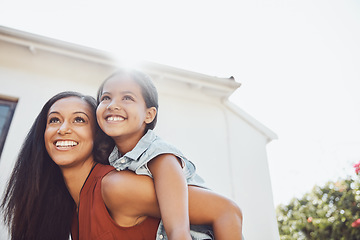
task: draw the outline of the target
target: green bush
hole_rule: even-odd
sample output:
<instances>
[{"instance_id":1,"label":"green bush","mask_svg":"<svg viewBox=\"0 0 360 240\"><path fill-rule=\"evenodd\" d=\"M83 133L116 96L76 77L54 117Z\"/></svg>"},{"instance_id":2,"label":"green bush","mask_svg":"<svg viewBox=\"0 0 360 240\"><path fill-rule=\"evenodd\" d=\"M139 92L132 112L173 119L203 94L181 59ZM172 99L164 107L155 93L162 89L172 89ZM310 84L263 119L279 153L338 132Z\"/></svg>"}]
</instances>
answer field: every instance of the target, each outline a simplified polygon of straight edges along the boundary
<instances>
[{"instance_id":1,"label":"green bush","mask_svg":"<svg viewBox=\"0 0 360 240\"><path fill-rule=\"evenodd\" d=\"M342 179L336 182L328 182L324 187L315 186L310 193L307 193L300 199L293 198L288 205L279 205L276 210L279 230L281 240L299 240L303 239L336 240L360 240L360 227L353 223L360 218L360 185L357 179L347 178L349 179Z\"/></svg>"}]
</instances>

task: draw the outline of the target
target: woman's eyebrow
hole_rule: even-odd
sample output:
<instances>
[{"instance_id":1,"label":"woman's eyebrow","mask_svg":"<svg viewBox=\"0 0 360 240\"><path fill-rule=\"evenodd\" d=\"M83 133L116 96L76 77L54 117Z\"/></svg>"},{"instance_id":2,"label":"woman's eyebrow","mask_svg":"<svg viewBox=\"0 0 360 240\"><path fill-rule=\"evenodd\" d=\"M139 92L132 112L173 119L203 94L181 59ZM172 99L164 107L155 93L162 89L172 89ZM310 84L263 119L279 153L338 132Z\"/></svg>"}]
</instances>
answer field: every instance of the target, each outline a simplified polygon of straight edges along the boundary
<instances>
[{"instance_id":1,"label":"woman's eyebrow","mask_svg":"<svg viewBox=\"0 0 360 240\"><path fill-rule=\"evenodd\" d=\"M89 115L86 113L81 111L77 111L72 114L80 114L78 113L86 115L88 119L90 119Z\"/></svg>"},{"instance_id":2,"label":"woman's eyebrow","mask_svg":"<svg viewBox=\"0 0 360 240\"><path fill-rule=\"evenodd\" d=\"M60 113L56 111L51 111L53 112L49 112L48 116L50 116L52 114L60 114Z\"/></svg>"}]
</instances>

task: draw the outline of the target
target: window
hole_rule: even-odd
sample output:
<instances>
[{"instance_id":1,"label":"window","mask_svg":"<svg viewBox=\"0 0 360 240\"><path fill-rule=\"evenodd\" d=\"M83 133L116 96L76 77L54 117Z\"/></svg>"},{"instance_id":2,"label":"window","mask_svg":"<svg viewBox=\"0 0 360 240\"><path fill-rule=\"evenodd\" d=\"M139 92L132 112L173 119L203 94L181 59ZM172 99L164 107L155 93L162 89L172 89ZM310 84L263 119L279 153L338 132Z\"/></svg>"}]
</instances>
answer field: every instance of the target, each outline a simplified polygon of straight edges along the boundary
<instances>
[{"instance_id":1,"label":"window","mask_svg":"<svg viewBox=\"0 0 360 240\"><path fill-rule=\"evenodd\" d=\"M17 103L18 99L1 95L0 96L0 158L4 146L7 135L12 119Z\"/></svg>"}]
</instances>

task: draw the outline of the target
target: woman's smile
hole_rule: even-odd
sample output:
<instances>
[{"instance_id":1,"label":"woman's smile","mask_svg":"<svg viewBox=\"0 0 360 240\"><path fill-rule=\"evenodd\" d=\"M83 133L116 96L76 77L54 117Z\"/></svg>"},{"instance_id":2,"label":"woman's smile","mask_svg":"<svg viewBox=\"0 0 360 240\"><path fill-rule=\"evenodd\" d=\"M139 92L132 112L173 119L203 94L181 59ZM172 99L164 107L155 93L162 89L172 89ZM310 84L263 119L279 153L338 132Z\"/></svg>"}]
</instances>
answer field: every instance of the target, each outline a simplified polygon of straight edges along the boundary
<instances>
[{"instance_id":1,"label":"woman's smile","mask_svg":"<svg viewBox=\"0 0 360 240\"><path fill-rule=\"evenodd\" d=\"M71 148L77 146L79 143L75 141L71 140L58 140L54 142L54 145L58 148L62 150Z\"/></svg>"}]
</instances>

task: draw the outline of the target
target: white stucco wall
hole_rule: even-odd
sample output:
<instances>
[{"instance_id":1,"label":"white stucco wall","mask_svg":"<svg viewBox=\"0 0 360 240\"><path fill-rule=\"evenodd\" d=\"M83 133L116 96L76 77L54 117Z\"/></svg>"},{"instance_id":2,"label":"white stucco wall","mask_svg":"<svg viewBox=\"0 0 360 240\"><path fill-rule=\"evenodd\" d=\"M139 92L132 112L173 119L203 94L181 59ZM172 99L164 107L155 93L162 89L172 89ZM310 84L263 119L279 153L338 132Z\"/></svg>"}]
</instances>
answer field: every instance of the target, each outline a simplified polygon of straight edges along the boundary
<instances>
[{"instance_id":1,"label":"white stucco wall","mask_svg":"<svg viewBox=\"0 0 360 240\"><path fill-rule=\"evenodd\" d=\"M232 166L235 185L234 189L235 193L235 199L238 199L238 203L242 207L244 216L244 229L249 229L246 235L247 239L279 239L278 226L277 228L276 216L273 205L273 200L269 169L267 160L266 145L269 140L265 138L264 132L259 131L259 126L252 126L259 123L252 120L251 116L249 116L239 108L227 102L227 110L230 133L230 154L232 161ZM251 223L253 226L246 226ZM266 127L262 129L266 131Z\"/></svg>"},{"instance_id":2,"label":"white stucco wall","mask_svg":"<svg viewBox=\"0 0 360 240\"><path fill-rule=\"evenodd\" d=\"M244 225L243 232L246 239L279 239L276 223L266 152L266 145L275 135L255 120L248 116L237 107L227 102L223 94L217 94L215 90L210 91L199 84L177 81L162 74L160 65L158 69L144 68L152 76L158 88L160 105L158 124L155 130L158 134L178 147L197 165L198 171L212 189L236 201L242 209L244 214ZM95 96L98 87L104 78L110 74L115 64L108 60L102 62L83 59L54 51L49 51L29 49L26 45L16 44L0 40L0 94L19 98L19 100L0 160L0 193L4 191L4 186L11 172L16 156L29 129L44 103L53 95L63 90L73 90ZM0 240L8 239L6 232L0 223ZM189 81L197 81L198 74L186 74ZM169 71L165 66L163 71ZM233 81L228 78L223 81ZM219 85L219 92L229 90L221 90ZM223 85L232 84L228 82Z\"/></svg>"}]
</instances>

